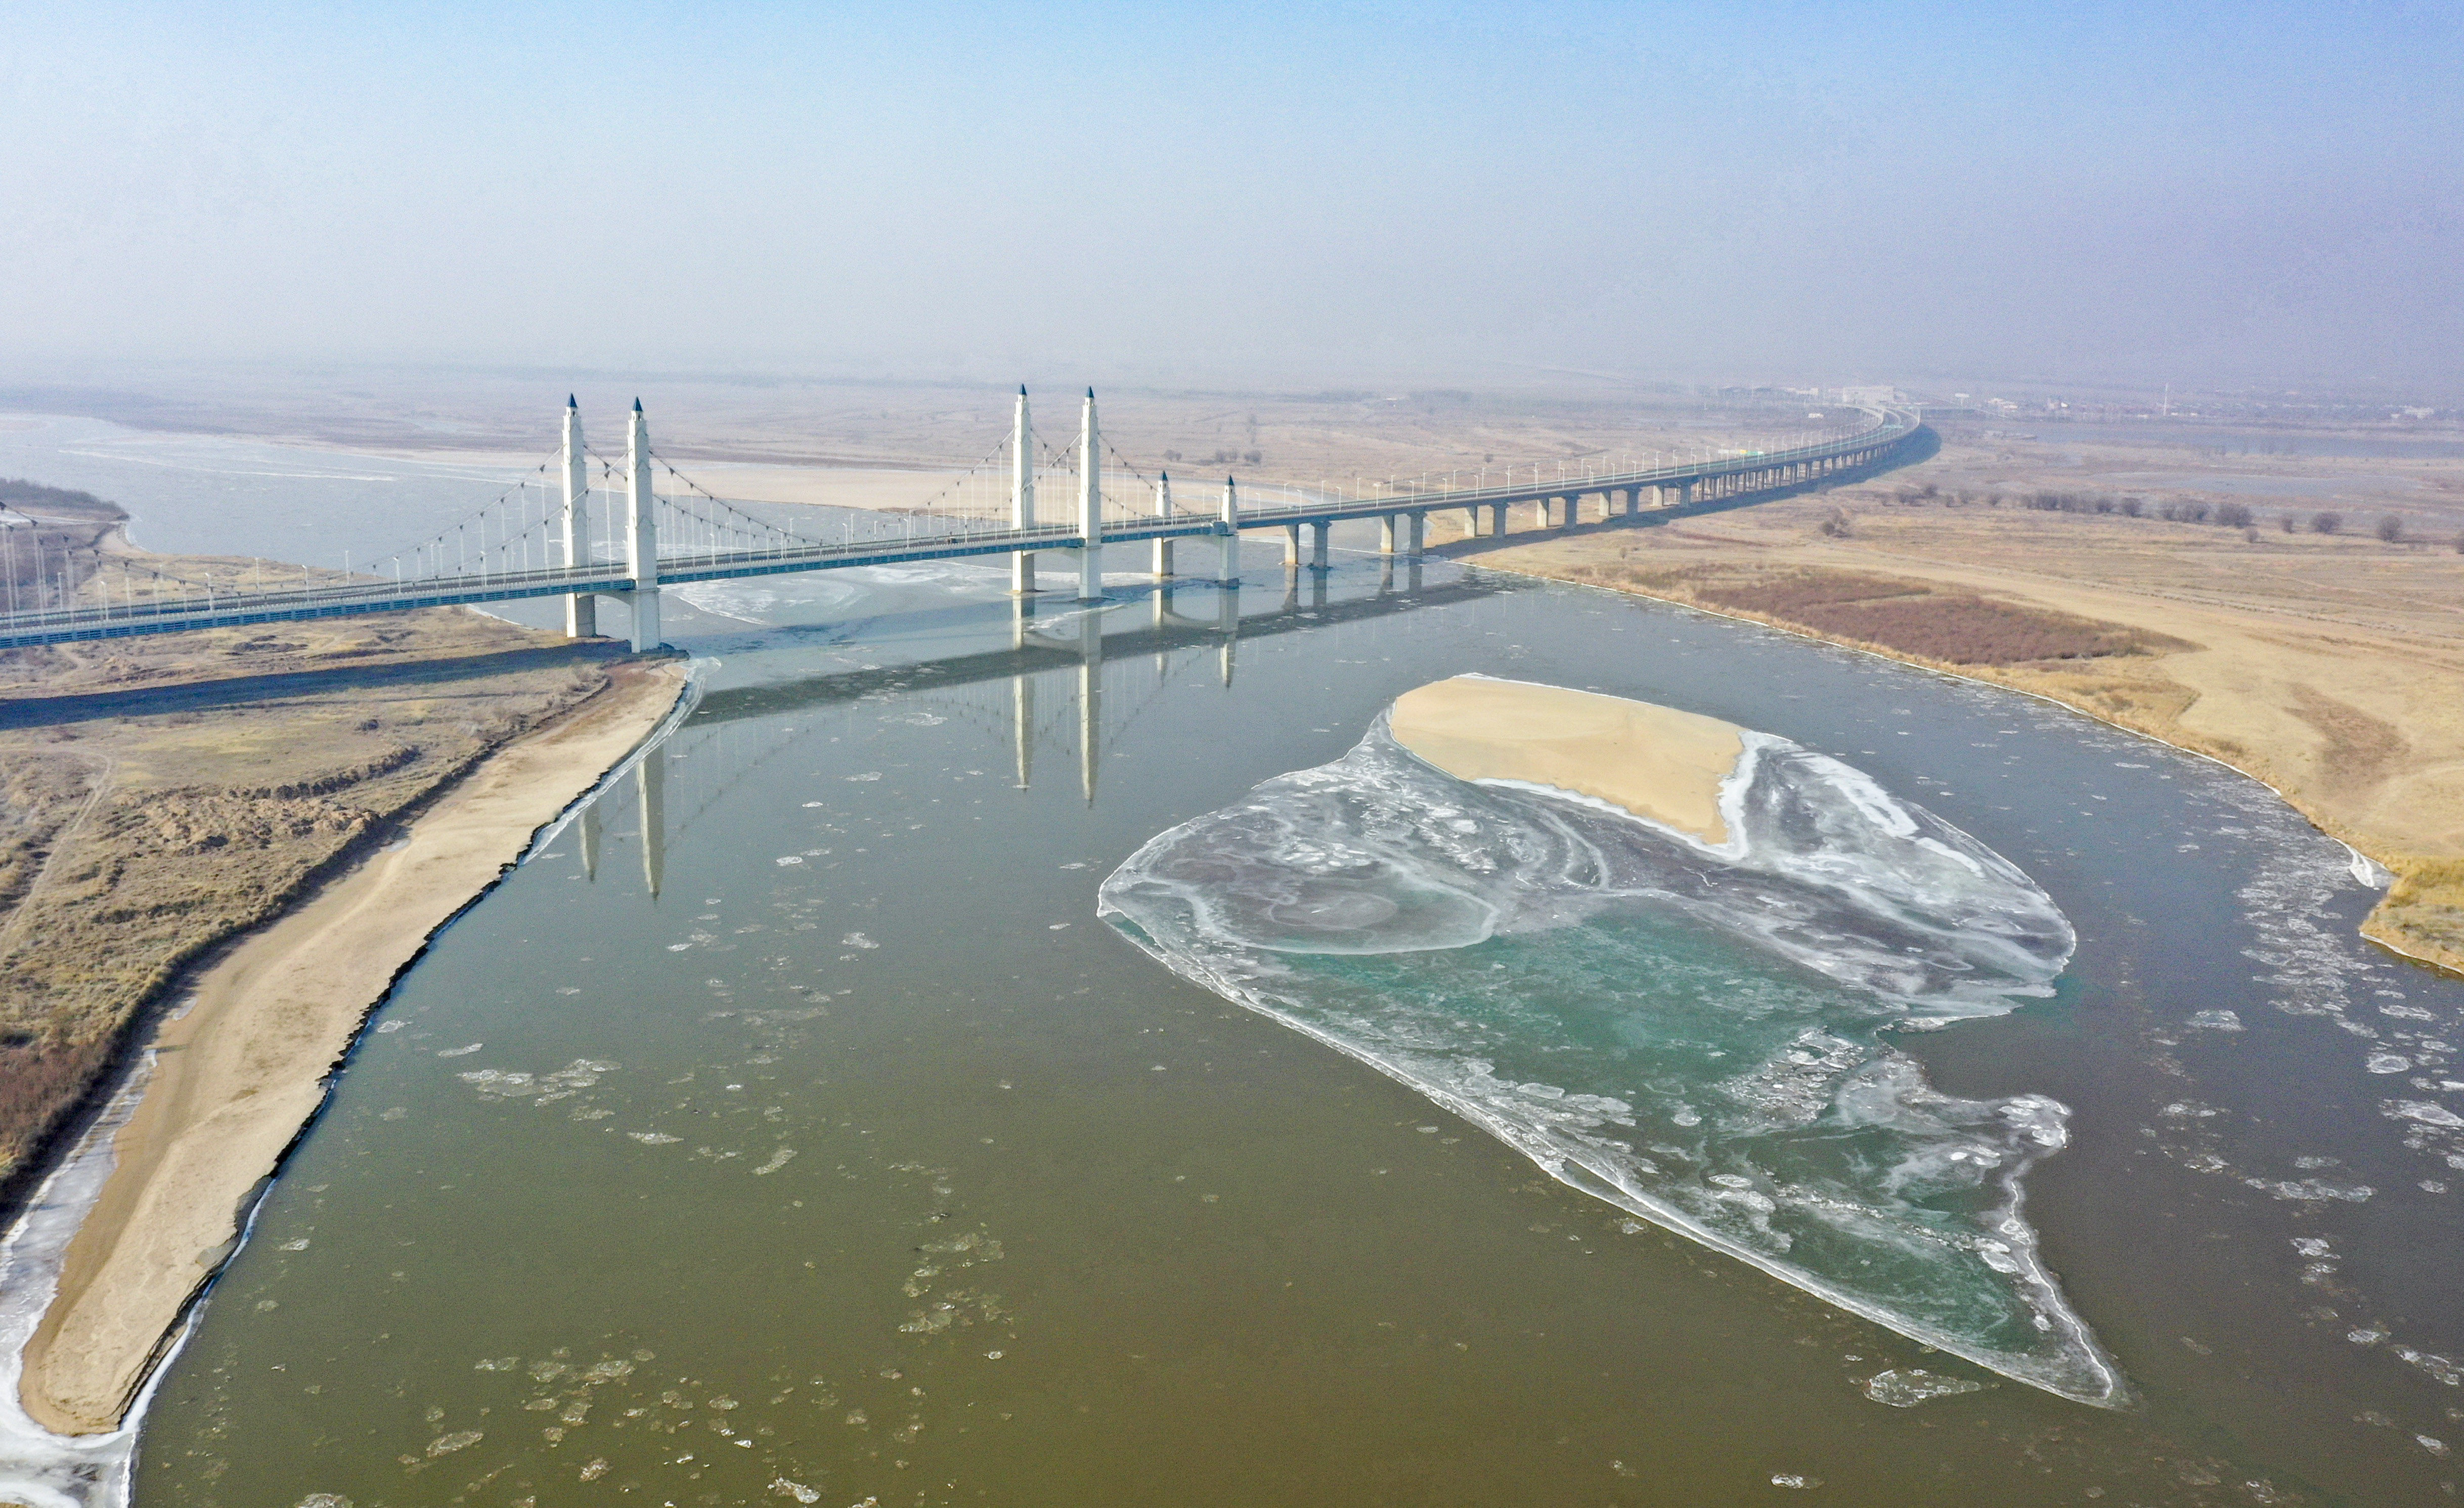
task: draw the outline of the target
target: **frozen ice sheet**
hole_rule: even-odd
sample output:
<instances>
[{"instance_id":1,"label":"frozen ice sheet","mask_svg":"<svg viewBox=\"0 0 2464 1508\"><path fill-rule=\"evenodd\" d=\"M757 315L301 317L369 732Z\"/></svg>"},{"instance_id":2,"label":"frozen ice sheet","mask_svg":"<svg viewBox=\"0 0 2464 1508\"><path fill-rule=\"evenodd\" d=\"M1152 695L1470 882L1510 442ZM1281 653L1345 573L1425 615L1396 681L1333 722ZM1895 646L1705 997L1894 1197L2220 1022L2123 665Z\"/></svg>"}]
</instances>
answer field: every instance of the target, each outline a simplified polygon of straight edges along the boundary
<instances>
[{"instance_id":1,"label":"frozen ice sheet","mask_svg":"<svg viewBox=\"0 0 2464 1508\"><path fill-rule=\"evenodd\" d=\"M1342 760L1265 782L1238 803L1155 837L1107 879L1098 904L1105 918L1176 972L1374 1065L1497 1135L1562 1180L1923 1342L2056 1393L2101 1406L2122 1402L2125 1385L2045 1269L2020 1206L2023 1173L2066 1142L2066 1107L2040 1094L1974 1101L1937 1092L1889 1033L2010 1012L2022 997L2049 994L2076 941L2053 900L2005 858L1838 761L1758 733L1727 796L1732 839L1722 850L1594 803L1451 778L1397 746L1381 718Z\"/></svg>"}]
</instances>

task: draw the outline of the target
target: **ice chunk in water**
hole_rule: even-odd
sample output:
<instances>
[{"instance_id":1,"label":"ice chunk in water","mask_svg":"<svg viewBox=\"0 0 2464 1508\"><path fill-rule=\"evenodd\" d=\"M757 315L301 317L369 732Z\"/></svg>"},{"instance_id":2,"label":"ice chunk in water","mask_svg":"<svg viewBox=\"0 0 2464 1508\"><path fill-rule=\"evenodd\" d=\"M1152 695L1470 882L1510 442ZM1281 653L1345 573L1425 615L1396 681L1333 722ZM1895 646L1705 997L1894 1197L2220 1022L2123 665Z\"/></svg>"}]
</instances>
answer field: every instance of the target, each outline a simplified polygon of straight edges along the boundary
<instances>
[{"instance_id":1,"label":"ice chunk in water","mask_svg":"<svg viewBox=\"0 0 2464 1508\"><path fill-rule=\"evenodd\" d=\"M1103 883L1099 913L1175 972L1371 1064L1516 1147L1559 1179L1909 1336L2013 1377L2091 1404L2121 1403L2126 1387L2041 1263L2018 1197L2027 1168L2065 1145L2067 1110L2042 1095L1974 1101L1937 1092L1888 1034L2011 1012L2022 997L2050 994L2075 944L2069 922L2028 875L1973 839L1837 760L1755 732L1722 796L1731 839L1721 850L1595 801L1454 778L1403 750L1381 718L1343 759L1267 781L1232 805L1156 836Z\"/></svg>"},{"instance_id":2,"label":"ice chunk in water","mask_svg":"<svg viewBox=\"0 0 2464 1508\"><path fill-rule=\"evenodd\" d=\"M1980 1391L1985 1385L1974 1381L1943 1376L1915 1368L1886 1370L1877 1374L1864 1385L1862 1390L1869 1399L1896 1408L1913 1408L1931 1399Z\"/></svg>"}]
</instances>

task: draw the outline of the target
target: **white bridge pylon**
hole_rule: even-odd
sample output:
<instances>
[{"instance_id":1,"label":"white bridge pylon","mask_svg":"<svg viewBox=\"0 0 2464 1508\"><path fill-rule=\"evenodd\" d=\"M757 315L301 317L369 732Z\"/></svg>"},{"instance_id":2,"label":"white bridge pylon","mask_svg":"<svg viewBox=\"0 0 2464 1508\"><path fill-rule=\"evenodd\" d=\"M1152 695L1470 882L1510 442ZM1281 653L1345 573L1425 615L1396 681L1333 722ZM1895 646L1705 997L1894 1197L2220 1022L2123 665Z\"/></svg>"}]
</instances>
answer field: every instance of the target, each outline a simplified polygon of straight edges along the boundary
<instances>
[{"instance_id":1,"label":"white bridge pylon","mask_svg":"<svg viewBox=\"0 0 2464 1508\"><path fill-rule=\"evenodd\" d=\"M1066 558L1077 601L1102 600L1104 548L1148 541L1154 579L1175 580L1177 540L1217 540L1216 582L1238 585L1242 535L1266 530L1282 535L1287 576L1326 571L1334 523L1377 520L1384 557L1419 557L1429 513L1462 509L1469 536L1505 535L1510 510L1536 504L1538 527L1561 529L1729 505L1895 462L1924 432L1914 410L1867 410L1863 426L1769 450L1721 450L1604 471L1596 459L1576 474L1564 462L1480 470L1472 486L1356 482L1347 489L1224 481L1216 511L1183 512L1167 472L1149 477L1103 440L1093 389L1087 389L1075 441L1055 454L1038 445L1023 386L1006 438L920 505L897 509L732 503L711 492L654 451L641 402L632 404L622 462L588 449L579 404L567 397L559 449L459 523L398 551L363 556L390 569L317 568L253 562L244 577L45 536L43 521L0 509L0 648L537 598L564 600L564 631L577 640L598 634L600 597L624 604L635 652L661 646L660 596L666 586L798 572L1007 554L1015 593L1038 594L1040 555ZM1038 511L1041 492L1067 486L1076 505L1050 521ZM1601 501L1597 520L1585 519L1585 498Z\"/></svg>"}]
</instances>

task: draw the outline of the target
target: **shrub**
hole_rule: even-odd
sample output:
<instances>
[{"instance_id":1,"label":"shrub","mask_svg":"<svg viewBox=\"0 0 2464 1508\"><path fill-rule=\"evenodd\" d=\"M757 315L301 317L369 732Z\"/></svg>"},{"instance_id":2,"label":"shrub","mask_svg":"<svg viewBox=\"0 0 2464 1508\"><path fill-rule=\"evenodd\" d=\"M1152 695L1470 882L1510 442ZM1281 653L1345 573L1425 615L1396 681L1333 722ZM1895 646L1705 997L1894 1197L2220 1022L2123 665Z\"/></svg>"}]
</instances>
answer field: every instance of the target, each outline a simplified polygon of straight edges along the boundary
<instances>
[{"instance_id":1,"label":"shrub","mask_svg":"<svg viewBox=\"0 0 2464 1508\"><path fill-rule=\"evenodd\" d=\"M2245 505L2236 503L2228 503L2220 506L2216 512L2216 521L2221 527L2248 529L2253 525L2255 515L2252 509Z\"/></svg>"},{"instance_id":2,"label":"shrub","mask_svg":"<svg viewBox=\"0 0 2464 1508\"><path fill-rule=\"evenodd\" d=\"M2179 643L2131 627L1947 591L1937 592L1923 582L1850 573L1820 572L1788 576L1752 582L1697 587L1696 596L1708 602L1792 622L1826 633L1954 664L1999 665L2156 652L2179 646Z\"/></svg>"},{"instance_id":3,"label":"shrub","mask_svg":"<svg viewBox=\"0 0 2464 1508\"><path fill-rule=\"evenodd\" d=\"M2388 514L2379 520L2376 527L2377 537L2384 542L2391 543L2400 542L2405 535L2403 521L2398 515Z\"/></svg>"},{"instance_id":4,"label":"shrub","mask_svg":"<svg viewBox=\"0 0 2464 1508\"><path fill-rule=\"evenodd\" d=\"M2321 512L2312 516L2310 526L2313 532L2324 535L2332 535L2339 533L2343 524L2341 514L2333 512Z\"/></svg>"},{"instance_id":5,"label":"shrub","mask_svg":"<svg viewBox=\"0 0 2464 1508\"><path fill-rule=\"evenodd\" d=\"M2289 513L2278 514L2278 522L2282 532L2289 535L2297 532L2297 522L2295 516Z\"/></svg>"},{"instance_id":6,"label":"shrub","mask_svg":"<svg viewBox=\"0 0 2464 1508\"><path fill-rule=\"evenodd\" d=\"M2134 518L2142 516L2145 506L2144 500L2137 497L2126 497L2120 500L2119 507L2120 511L2123 515Z\"/></svg>"}]
</instances>

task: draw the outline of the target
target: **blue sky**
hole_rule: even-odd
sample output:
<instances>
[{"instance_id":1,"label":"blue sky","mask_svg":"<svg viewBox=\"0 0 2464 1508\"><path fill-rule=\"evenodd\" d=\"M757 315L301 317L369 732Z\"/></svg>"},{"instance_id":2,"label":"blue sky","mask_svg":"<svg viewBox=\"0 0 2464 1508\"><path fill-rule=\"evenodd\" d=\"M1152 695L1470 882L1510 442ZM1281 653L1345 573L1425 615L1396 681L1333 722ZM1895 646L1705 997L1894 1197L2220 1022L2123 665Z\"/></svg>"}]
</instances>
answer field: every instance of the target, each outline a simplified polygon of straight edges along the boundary
<instances>
[{"instance_id":1,"label":"blue sky","mask_svg":"<svg viewBox=\"0 0 2464 1508\"><path fill-rule=\"evenodd\" d=\"M2464 325L2464 10L2452 6L1465 6L115 5L11 5L0 20L0 360L392 361L1219 382L1481 381L1547 366L1696 381L1978 376L2455 386Z\"/></svg>"}]
</instances>

